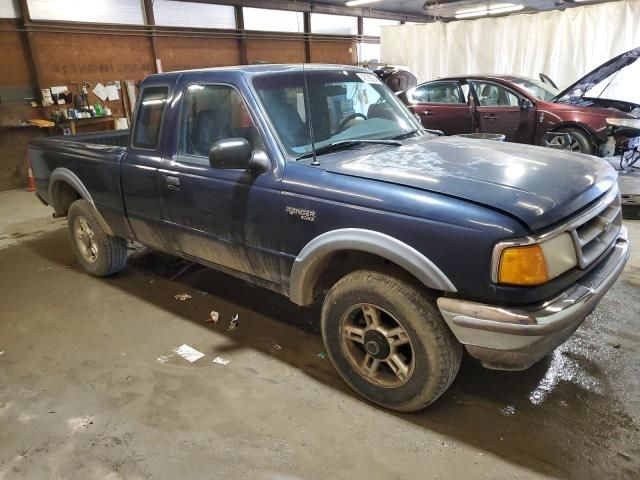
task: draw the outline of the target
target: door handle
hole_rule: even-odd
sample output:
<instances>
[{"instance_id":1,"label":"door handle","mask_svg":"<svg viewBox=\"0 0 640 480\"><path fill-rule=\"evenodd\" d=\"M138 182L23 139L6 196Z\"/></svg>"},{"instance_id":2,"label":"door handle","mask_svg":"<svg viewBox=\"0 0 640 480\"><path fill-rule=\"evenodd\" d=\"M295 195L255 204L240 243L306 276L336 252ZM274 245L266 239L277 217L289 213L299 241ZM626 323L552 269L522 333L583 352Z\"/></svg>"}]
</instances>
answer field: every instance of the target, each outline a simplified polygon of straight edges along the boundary
<instances>
[{"instance_id":1,"label":"door handle","mask_svg":"<svg viewBox=\"0 0 640 480\"><path fill-rule=\"evenodd\" d=\"M178 177L172 176L166 176L165 179L166 184L168 189L175 190L179 190L180 186L180 181Z\"/></svg>"},{"instance_id":2,"label":"door handle","mask_svg":"<svg viewBox=\"0 0 640 480\"><path fill-rule=\"evenodd\" d=\"M495 120L499 117L495 114L486 114L482 116L484 117L483 118L490 120Z\"/></svg>"},{"instance_id":3,"label":"door handle","mask_svg":"<svg viewBox=\"0 0 640 480\"><path fill-rule=\"evenodd\" d=\"M433 116L433 112L429 110L425 111L423 111L419 113L421 116L428 117Z\"/></svg>"}]
</instances>

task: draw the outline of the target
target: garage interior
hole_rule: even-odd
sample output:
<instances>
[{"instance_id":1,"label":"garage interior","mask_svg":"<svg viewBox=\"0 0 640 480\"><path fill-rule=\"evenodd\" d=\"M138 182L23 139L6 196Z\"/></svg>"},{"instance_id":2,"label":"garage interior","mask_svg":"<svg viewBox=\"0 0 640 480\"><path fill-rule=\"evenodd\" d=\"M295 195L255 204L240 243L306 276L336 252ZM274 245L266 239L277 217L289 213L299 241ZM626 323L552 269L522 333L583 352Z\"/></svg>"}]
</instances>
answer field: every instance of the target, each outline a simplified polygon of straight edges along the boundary
<instances>
[{"instance_id":1,"label":"garage interior","mask_svg":"<svg viewBox=\"0 0 640 480\"><path fill-rule=\"evenodd\" d=\"M171 478L324 479L481 478L485 479L608 478L632 479L640 477L640 337L636 329L640 315L640 206L640 171L632 164L621 170L620 150L602 155L617 172L631 249L630 258L617 282L570 338L525 371L490 371L465 352L457 377L438 401L415 413L398 413L364 400L345 383L328 357L320 327L321 303L300 307L282 295L196 263L129 241L126 269L104 279L87 274L73 251L65 218L52 218L52 209L37 198L27 150L30 141L65 135L104 132L131 127L140 84L148 75L214 67L264 64L331 64L410 71L418 84L444 77L500 73L533 77L546 72L562 89L611 58L640 46L640 2L633 0L514 0L510 3L485 0L271 1L179 0L1 0L0 5L0 295L0 479L120 479ZM640 104L640 90L620 76L611 82L615 99ZM87 105L87 118L70 113L83 94ZM186 345L202 355L191 361L175 351ZM629 67L637 81L640 64Z\"/></svg>"}]
</instances>

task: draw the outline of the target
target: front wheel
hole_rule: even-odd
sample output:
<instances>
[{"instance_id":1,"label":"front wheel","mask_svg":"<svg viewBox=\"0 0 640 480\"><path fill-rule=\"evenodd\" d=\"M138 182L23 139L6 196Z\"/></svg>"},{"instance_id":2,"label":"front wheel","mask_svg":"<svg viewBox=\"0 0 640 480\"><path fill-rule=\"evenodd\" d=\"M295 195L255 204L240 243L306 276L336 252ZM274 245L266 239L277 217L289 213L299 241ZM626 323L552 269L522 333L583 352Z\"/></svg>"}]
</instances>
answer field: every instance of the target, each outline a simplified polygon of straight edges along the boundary
<instances>
[{"instance_id":1,"label":"front wheel","mask_svg":"<svg viewBox=\"0 0 640 480\"><path fill-rule=\"evenodd\" d=\"M592 155L594 152L594 146L586 133L580 129L574 128L566 128L564 129L558 130L558 133L565 133L569 135L570 141L569 145L565 145L563 140L559 137L551 141L551 145L563 145L568 150L574 152Z\"/></svg>"},{"instance_id":2,"label":"front wheel","mask_svg":"<svg viewBox=\"0 0 640 480\"><path fill-rule=\"evenodd\" d=\"M90 274L101 277L111 275L120 271L125 267L127 259L127 248L125 239L109 235L102 229L91 205L84 200L80 199L72 203L69 209L67 221L70 237L74 250L79 261Z\"/></svg>"},{"instance_id":3,"label":"front wheel","mask_svg":"<svg viewBox=\"0 0 640 480\"><path fill-rule=\"evenodd\" d=\"M371 270L360 270L345 276L329 291L322 308L322 334L327 351L340 376L359 394L371 401L386 408L403 412L417 411L432 403L446 391L457 374L461 360L462 348L449 330L437 309L424 291L402 275Z\"/></svg>"}]
</instances>

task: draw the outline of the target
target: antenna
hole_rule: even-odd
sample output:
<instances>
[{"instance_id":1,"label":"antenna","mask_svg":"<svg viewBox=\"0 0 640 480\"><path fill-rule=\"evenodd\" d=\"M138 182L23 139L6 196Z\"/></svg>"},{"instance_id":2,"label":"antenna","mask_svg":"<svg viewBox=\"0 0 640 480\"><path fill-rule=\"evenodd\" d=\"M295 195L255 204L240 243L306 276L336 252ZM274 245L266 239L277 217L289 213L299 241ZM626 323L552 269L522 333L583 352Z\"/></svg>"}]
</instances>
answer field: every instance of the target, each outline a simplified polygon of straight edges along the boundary
<instances>
[{"instance_id":1,"label":"antenna","mask_svg":"<svg viewBox=\"0 0 640 480\"><path fill-rule=\"evenodd\" d=\"M317 161L315 145L314 134L312 122L311 109L310 103L308 95L308 87L306 75L305 64L302 64L303 82L304 86L303 91L304 102L306 111L307 123L309 131L309 136L311 144L312 151L312 155L313 159L311 165L314 166L320 166L319 162Z\"/></svg>"},{"instance_id":2,"label":"antenna","mask_svg":"<svg viewBox=\"0 0 640 480\"><path fill-rule=\"evenodd\" d=\"M312 150L312 166L318 166L320 165L317 159L315 146L314 133L312 124L311 109L310 103L308 95L308 86L307 82L305 66L305 62L303 60L302 64L303 84L303 96L305 108L305 116L307 120L307 126L308 126L310 142ZM300 15L296 14L297 25L299 33L304 33L304 28L302 32L301 32L299 18L300 20ZM297 4L297 0L293 2Z\"/></svg>"}]
</instances>

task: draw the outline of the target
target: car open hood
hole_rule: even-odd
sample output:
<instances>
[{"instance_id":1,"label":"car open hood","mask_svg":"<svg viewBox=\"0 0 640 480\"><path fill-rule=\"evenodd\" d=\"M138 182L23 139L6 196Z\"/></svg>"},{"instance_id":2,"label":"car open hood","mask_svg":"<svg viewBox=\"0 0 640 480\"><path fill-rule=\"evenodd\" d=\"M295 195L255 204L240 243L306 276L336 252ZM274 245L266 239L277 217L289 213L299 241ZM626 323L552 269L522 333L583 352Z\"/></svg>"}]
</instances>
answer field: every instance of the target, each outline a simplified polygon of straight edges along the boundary
<instances>
[{"instance_id":1,"label":"car open hood","mask_svg":"<svg viewBox=\"0 0 640 480\"><path fill-rule=\"evenodd\" d=\"M359 155L353 150L333 154L322 158L322 166L329 172L384 181L448 195L484 205L506 213L518 219L534 232L572 215L611 188L616 183L616 173L606 161L595 157L547 148L486 140L453 137L420 138L405 142L404 146L369 149Z\"/></svg>"},{"instance_id":2,"label":"car open hood","mask_svg":"<svg viewBox=\"0 0 640 480\"><path fill-rule=\"evenodd\" d=\"M586 95L588 91L607 78L618 71L634 63L640 56L640 46L617 56L611 59L593 70L557 95L552 101L558 101L564 97L573 98L578 98Z\"/></svg>"}]
</instances>

